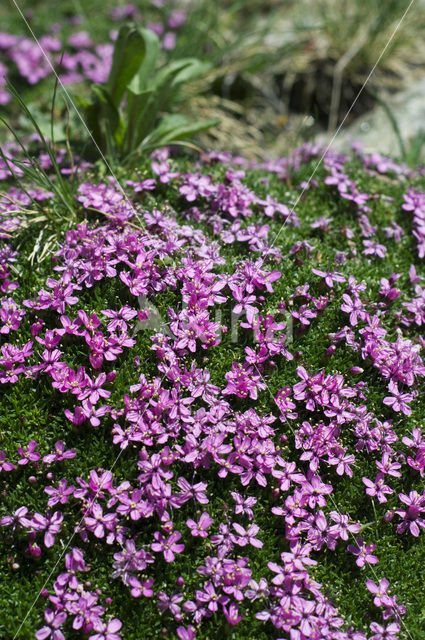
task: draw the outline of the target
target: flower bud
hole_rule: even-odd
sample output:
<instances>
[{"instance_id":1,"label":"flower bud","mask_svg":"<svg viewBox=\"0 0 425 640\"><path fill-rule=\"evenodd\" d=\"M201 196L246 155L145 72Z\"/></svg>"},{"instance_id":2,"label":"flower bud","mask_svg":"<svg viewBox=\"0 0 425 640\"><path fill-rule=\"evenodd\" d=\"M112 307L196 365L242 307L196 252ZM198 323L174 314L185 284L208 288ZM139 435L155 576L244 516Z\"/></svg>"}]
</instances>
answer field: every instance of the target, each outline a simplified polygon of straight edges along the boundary
<instances>
[{"instance_id":1,"label":"flower bud","mask_svg":"<svg viewBox=\"0 0 425 640\"><path fill-rule=\"evenodd\" d=\"M172 521L168 520L164 522L162 526L163 530L168 533L171 533L173 530L174 525Z\"/></svg>"},{"instance_id":2,"label":"flower bud","mask_svg":"<svg viewBox=\"0 0 425 640\"><path fill-rule=\"evenodd\" d=\"M390 510L385 513L384 518L383 518L385 523L388 523L393 519L395 512L394 510Z\"/></svg>"},{"instance_id":3,"label":"flower bud","mask_svg":"<svg viewBox=\"0 0 425 640\"><path fill-rule=\"evenodd\" d=\"M29 544L27 548L27 552L33 557L38 557L41 555L42 551L40 547L37 543L31 543L33 544Z\"/></svg>"},{"instance_id":4,"label":"flower bud","mask_svg":"<svg viewBox=\"0 0 425 640\"><path fill-rule=\"evenodd\" d=\"M350 368L349 372L354 375L358 375L364 372L364 369L360 367L356 366L354 366Z\"/></svg>"}]
</instances>

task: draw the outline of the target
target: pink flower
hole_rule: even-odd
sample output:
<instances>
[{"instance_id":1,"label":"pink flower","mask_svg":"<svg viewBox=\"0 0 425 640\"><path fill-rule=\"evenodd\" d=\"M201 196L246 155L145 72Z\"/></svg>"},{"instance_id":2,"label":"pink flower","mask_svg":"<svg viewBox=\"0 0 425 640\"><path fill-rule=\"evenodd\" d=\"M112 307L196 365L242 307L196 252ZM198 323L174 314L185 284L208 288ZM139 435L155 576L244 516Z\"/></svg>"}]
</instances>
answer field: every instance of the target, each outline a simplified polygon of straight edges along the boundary
<instances>
[{"instance_id":1,"label":"pink flower","mask_svg":"<svg viewBox=\"0 0 425 640\"><path fill-rule=\"evenodd\" d=\"M145 597L152 597L154 592L153 592L152 588L154 581L153 577L141 582L134 576L129 577L129 586L131 586L131 595L136 598L140 597L141 594Z\"/></svg>"},{"instance_id":2,"label":"pink flower","mask_svg":"<svg viewBox=\"0 0 425 640\"><path fill-rule=\"evenodd\" d=\"M171 534L168 539L163 536L160 532L156 531L154 534L154 537L157 542L151 544L151 549L158 553L163 552L165 561L168 562L173 562L175 558L175 553L179 553L183 552L184 548L184 544L177 544L177 541L182 537L180 533L176 531Z\"/></svg>"},{"instance_id":3,"label":"pink flower","mask_svg":"<svg viewBox=\"0 0 425 640\"><path fill-rule=\"evenodd\" d=\"M36 441L32 440L28 444L28 446L23 448L18 447L17 451L21 457L18 461L18 465L22 466L28 464L29 461L34 461L32 462L38 461L41 457L39 453L35 451L38 445Z\"/></svg>"},{"instance_id":4,"label":"pink flower","mask_svg":"<svg viewBox=\"0 0 425 640\"><path fill-rule=\"evenodd\" d=\"M371 553L376 549L376 545L372 543L365 545L362 538L358 538L356 541L356 545L348 545L347 549L357 557L356 562L357 566L362 567L367 563L374 564L378 563L378 558Z\"/></svg>"},{"instance_id":5,"label":"pink flower","mask_svg":"<svg viewBox=\"0 0 425 640\"><path fill-rule=\"evenodd\" d=\"M366 494L372 497L376 496L381 504L387 502L385 494L390 494L395 493L389 486L385 484L385 477L383 473L378 473L376 477L374 482L367 478L363 477L362 480L367 487Z\"/></svg>"},{"instance_id":6,"label":"pink flower","mask_svg":"<svg viewBox=\"0 0 425 640\"><path fill-rule=\"evenodd\" d=\"M105 534L105 529L110 530L112 529L117 518L116 513L111 513L103 514L102 507L97 503L93 503L90 510L91 515L86 515L84 518L85 527L90 531L92 531L97 538L103 538Z\"/></svg>"},{"instance_id":7,"label":"pink flower","mask_svg":"<svg viewBox=\"0 0 425 640\"><path fill-rule=\"evenodd\" d=\"M252 399L256 400L258 397L258 390L266 389L266 385L261 380L261 376L255 373L253 367L245 364L241 365L233 361L231 371L224 374L228 384L222 393L225 395L233 394L239 397L244 398L248 396Z\"/></svg>"},{"instance_id":8,"label":"pink flower","mask_svg":"<svg viewBox=\"0 0 425 640\"><path fill-rule=\"evenodd\" d=\"M51 496L47 503L49 507L53 506L59 503L62 504L66 504L73 493L75 489L74 485L67 487L68 480L62 479L59 484L57 488L53 487L47 486L44 490L47 494Z\"/></svg>"},{"instance_id":9,"label":"pink flower","mask_svg":"<svg viewBox=\"0 0 425 640\"><path fill-rule=\"evenodd\" d=\"M414 399L415 395L414 393L401 393L399 392L397 383L391 380L388 385L388 389L392 395L384 398L383 403L387 405L392 407L394 411L401 412L406 415L410 416L412 412L411 407L407 403L411 402Z\"/></svg>"},{"instance_id":10,"label":"pink flower","mask_svg":"<svg viewBox=\"0 0 425 640\"><path fill-rule=\"evenodd\" d=\"M64 517L62 513L58 511L55 511L52 516L46 517L41 514L37 513L32 517L32 523L36 530L44 531L44 545L48 548L52 547L55 542L55 535L60 532L62 522Z\"/></svg>"},{"instance_id":11,"label":"pink flower","mask_svg":"<svg viewBox=\"0 0 425 640\"><path fill-rule=\"evenodd\" d=\"M246 530L240 525L236 523L233 523L233 527L238 535L239 536L231 536L233 542L241 546L245 546L246 544L250 544L257 548L262 548L263 543L255 537L259 531L259 526L254 524L249 526Z\"/></svg>"},{"instance_id":12,"label":"pink flower","mask_svg":"<svg viewBox=\"0 0 425 640\"><path fill-rule=\"evenodd\" d=\"M186 522L187 526L191 529L191 535L194 536L207 537L208 533L206 532L213 522L213 520L207 512L203 512L200 518L198 523L191 519L188 519Z\"/></svg>"},{"instance_id":13,"label":"pink flower","mask_svg":"<svg viewBox=\"0 0 425 640\"><path fill-rule=\"evenodd\" d=\"M3 471L8 472L13 470L16 468L14 464L6 461L6 456L4 451L0 449L0 472Z\"/></svg>"},{"instance_id":14,"label":"pink flower","mask_svg":"<svg viewBox=\"0 0 425 640\"><path fill-rule=\"evenodd\" d=\"M329 272L325 272L319 269L313 268L312 271L315 275L321 276L328 287L332 288L334 282L341 283L346 281L346 277L341 273L335 271Z\"/></svg>"},{"instance_id":15,"label":"pink flower","mask_svg":"<svg viewBox=\"0 0 425 640\"><path fill-rule=\"evenodd\" d=\"M121 620L114 618L106 623L106 624L101 621L95 624L95 628L96 634L89 637L89 640L121 640L121 636L117 632L121 629L122 625Z\"/></svg>"},{"instance_id":16,"label":"pink flower","mask_svg":"<svg viewBox=\"0 0 425 640\"><path fill-rule=\"evenodd\" d=\"M50 609L46 609L44 612L44 616L48 626L44 626L35 633L36 640L44 640L47 638L51 638L51 640L65 640L65 637L59 628L63 625L67 618L67 613L64 611L57 613Z\"/></svg>"},{"instance_id":17,"label":"pink flower","mask_svg":"<svg viewBox=\"0 0 425 640\"><path fill-rule=\"evenodd\" d=\"M425 522L421 515L425 512L425 496L419 494L415 491L411 491L408 495L401 493L399 494L399 498L407 507L407 509L399 509L395 512L402 518L402 522L397 527L397 533L405 533L408 529L413 536L418 537L420 532L420 527L425 529Z\"/></svg>"},{"instance_id":18,"label":"pink flower","mask_svg":"<svg viewBox=\"0 0 425 640\"><path fill-rule=\"evenodd\" d=\"M394 622L391 623L385 627L375 622L370 624L370 630L375 634L368 639L371 640L398 640L398 634L400 630L400 627L398 623Z\"/></svg>"},{"instance_id":19,"label":"pink flower","mask_svg":"<svg viewBox=\"0 0 425 640\"><path fill-rule=\"evenodd\" d=\"M364 314L363 307L363 303L356 293L352 299L348 294L343 294L342 299L343 297L344 304L341 305L341 310L345 312L350 314L350 324L353 326L357 325L359 317L362 320Z\"/></svg>"},{"instance_id":20,"label":"pink flower","mask_svg":"<svg viewBox=\"0 0 425 640\"><path fill-rule=\"evenodd\" d=\"M234 626L236 625L241 621L242 617L239 615L238 606L236 603L232 602L228 609L225 604L224 606L223 604L223 611L225 615L227 621L230 625Z\"/></svg>"},{"instance_id":21,"label":"pink flower","mask_svg":"<svg viewBox=\"0 0 425 640\"><path fill-rule=\"evenodd\" d=\"M257 503L257 498L253 497L248 497L244 499L241 495L235 492L231 492L231 496L236 503L235 510L234 509L235 514L241 514L246 515L250 521L254 516L253 511L251 507Z\"/></svg>"},{"instance_id":22,"label":"pink flower","mask_svg":"<svg viewBox=\"0 0 425 640\"><path fill-rule=\"evenodd\" d=\"M363 251L364 255L373 255L382 258L384 258L387 252L387 246L377 243L376 243L371 240L364 240L363 245L365 246L365 250Z\"/></svg>"},{"instance_id":23,"label":"pink flower","mask_svg":"<svg viewBox=\"0 0 425 640\"><path fill-rule=\"evenodd\" d=\"M55 443L55 451L53 454L49 454L43 457L43 462L49 464L56 461L57 462L65 460L74 458L76 455L76 450L72 449L65 451L65 445L64 441L60 440Z\"/></svg>"},{"instance_id":24,"label":"pink flower","mask_svg":"<svg viewBox=\"0 0 425 640\"><path fill-rule=\"evenodd\" d=\"M195 639L197 634L195 628L191 625L187 627L179 626L177 629L177 634L179 639L182 640L193 640Z\"/></svg>"},{"instance_id":25,"label":"pink flower","mask_svg":"<svg viewBox=\"0 0 425 640\"><path fill-rule=\"evenodd\" d=\"M385 597L389 586L389 581L383 577L379 583L378 587L375 582L369 579L366 583L367 588L374 596L374 602L373 600L375 606L381 606L385 605L385 601L386 601Z\"/></svg>"}]
</instances>

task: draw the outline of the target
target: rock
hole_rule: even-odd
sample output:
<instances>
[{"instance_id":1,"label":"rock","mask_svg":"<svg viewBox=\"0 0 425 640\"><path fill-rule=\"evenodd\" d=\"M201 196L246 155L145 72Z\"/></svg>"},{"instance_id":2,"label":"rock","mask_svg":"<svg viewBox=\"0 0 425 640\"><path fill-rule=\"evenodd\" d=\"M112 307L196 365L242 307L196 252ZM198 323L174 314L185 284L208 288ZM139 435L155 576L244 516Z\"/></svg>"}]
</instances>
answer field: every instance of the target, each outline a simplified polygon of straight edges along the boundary
<instances>
[{"instance_id":1,"label":"rock","mask_svg":"<svg viewBox=\"0 0 425 640\"><path fill-rule=\"evenodd\" d=\"M383 106L377 105L374 109L360 117L346 128L342 128L332 143L333 147L345 152L349 150L352 142L357 141L362 142L364 151L381 153L385 155L400 156L401 152L399 141L390 115ZM382 97L397 125L404 143L408 147L420 133L425 131L425 78L422 78L407 88L391 96ZM317 143L328 144L332 136L320 133L316 138Z\"/></svg>"}]
</instances>

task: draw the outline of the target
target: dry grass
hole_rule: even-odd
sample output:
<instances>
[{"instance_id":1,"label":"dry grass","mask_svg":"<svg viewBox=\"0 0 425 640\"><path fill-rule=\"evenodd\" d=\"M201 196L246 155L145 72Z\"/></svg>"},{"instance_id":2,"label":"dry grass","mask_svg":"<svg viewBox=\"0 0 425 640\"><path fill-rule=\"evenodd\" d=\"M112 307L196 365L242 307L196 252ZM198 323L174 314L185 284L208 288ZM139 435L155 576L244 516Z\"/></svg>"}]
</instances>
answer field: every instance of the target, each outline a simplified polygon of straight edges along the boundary
<instances>
[{"instance_id":1,"label":"dry grass","mask_svg":"<svg viewBox=\"0 0 425 640\"><path fill-rule=\"evenodd\" d=\"M215 144L256 157L262 157L264 147L268 146L268 154L282 154L318 129L310 124L312 115L316 123L332 132L342 120L379 57L379 65L370 79L353 115L359 114L373 106L375 92L401 89L424 72L425 48L425 2L415 1L403 21L399 23L409 3L405 0L300 0L296 2L274 2L265 9L265 2L249 3L244 11L223 12L217 18L213 35L217 63L201 85L196 85L188 98L192 101L188 112L201 113L203 118L220 117L221 126L203 137L203 142L210 145ZM210 87L215 88L216 95L211 96ZM395 37L387 43L396 30Z\"/></svg>"}]
</instances>

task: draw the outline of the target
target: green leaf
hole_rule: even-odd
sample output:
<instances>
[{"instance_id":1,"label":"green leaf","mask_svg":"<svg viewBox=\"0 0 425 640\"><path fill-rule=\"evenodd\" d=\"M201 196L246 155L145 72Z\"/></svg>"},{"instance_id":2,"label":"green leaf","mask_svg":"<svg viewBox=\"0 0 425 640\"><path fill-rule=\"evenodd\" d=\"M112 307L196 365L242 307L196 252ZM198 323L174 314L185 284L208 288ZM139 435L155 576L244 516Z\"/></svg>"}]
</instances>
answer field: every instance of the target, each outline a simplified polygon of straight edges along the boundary
<instances>
[{"instance_id":1,"label":"green leaf","mask_svg":"<svg viewBox=\"0 0 425 640\"><path fill-rule=\"evenodd\" d=\"M178 60L169 64L160 71L157 76L154 83L154 87L157 88L166 86L175 88L184 82L192 80L206 72L211 66L207 63L201 62L194 58L183 59Z\"/></svg>"},{"instance_id":2,"label":"green leaf","mask_svg":"<svg viewBox=\"0 0 425 640\"><path fill-rule=\"evenodd\" d=\"M118 129L120 122L120 113L113 100L113 99L105 85L94 85L92 89L97 99L98 99L99 109L98 117L106 123L112 134Z\"/></svg>"},{"instance_id":3,"label":"green leaf","mask_svg":"<svg viewBox=\"0 0 425 640\"><path fill-rule=\"evenodd\" d=\"M145 56L137 72L132 79L127 88L134 94L138 95L148 90L151 83L157 60L160 48L160 42L156 34L150 30L141 28L139 31L144 39L145 45Z\"/></svg>"},{"instance_id":4,"label":"green leaf","mask_svg":"<svg viewBox=\"0 0 425 640\"><path fill-rule=\"evenodd\" d=\"M191 81L203 75L210 70L211 66L208 62L202 62L199 60L194 58L192 59L185 59L186 65L175 75L173 82L174 85L186 83Z\"/></svg>"},{"instance_id":5,"label":"green leaf","mask_svg":"<svg viewBox=\"0 0 425 640\"><path fill-rule=\"evenodd\" d=\"M160 144L165 144L175 142L186 139L219 124L219 119L213 119L191 123L184 116L175 115L166 117L147 139L143 141L142 146L146 148Z\"/></svg>"},{"instance_id":6,"label":"green leaf","mask_svg":"<svg viewBox=\"0 0 425 640\"><path fill-rule=\"evenodd\" d=\"M142 29L129 26L123 26L120 30L115 45L111 70L106 85L108 91L115 106L119 107L127 86L136 74L143 62L146 52L146 41Z\"/></svg>"},{"instance_id":7,"label":"green leaf","mask_svg":"<svg viewBox=\"0 0 425 640\"><path fill-rule=\"evenodd\" d=\"M146 135L152 127L157 115L151 107L154 94L153 90L150 89L134 95L129 87L127 101L127 112L126 116L127 122L127 128L125 134L124 146L127 152L134 148L141 139Z\"/></svg>"},{"instance_id":8,"label":"green leaf","mask_svg":"<svg viewBox=\"0 0 425 640\"><path fill-rule=\"evenodd\" d=\"M114 147L119 147L122 142L123 129L124 124L119 111L114 103L106 85L93 85L92 90L94 98L90 107L86 110L87 120L87 124L97 144L103 153L113 154Z\"/></svg>"}]
</instances>

